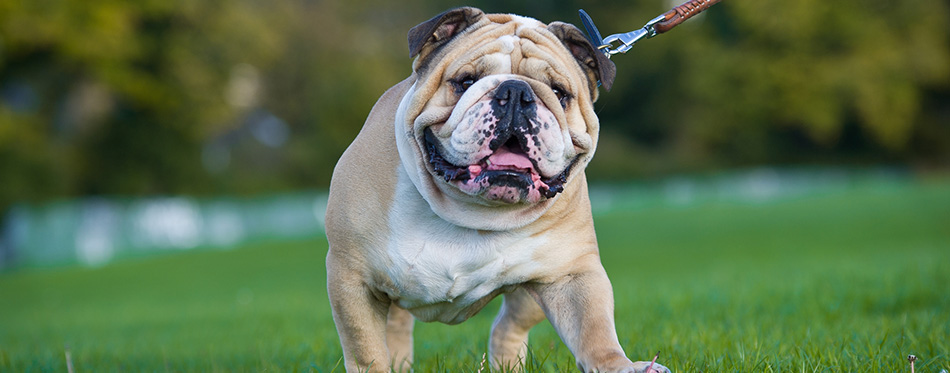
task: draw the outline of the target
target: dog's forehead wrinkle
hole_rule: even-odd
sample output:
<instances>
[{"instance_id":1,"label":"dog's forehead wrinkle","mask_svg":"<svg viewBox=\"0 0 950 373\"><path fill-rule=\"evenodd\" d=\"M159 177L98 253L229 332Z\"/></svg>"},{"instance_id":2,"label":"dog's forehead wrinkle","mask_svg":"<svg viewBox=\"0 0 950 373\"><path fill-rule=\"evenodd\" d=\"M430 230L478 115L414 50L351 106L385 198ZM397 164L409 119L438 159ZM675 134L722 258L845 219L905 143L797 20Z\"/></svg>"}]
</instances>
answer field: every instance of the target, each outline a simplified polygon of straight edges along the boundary
<instances>
[{"instance_id":1,"label":"dog's forehead wrinkle","mask_svg":"<svg viewBox=\"0 0 950 373\"><path fill-rule=\"evenodd\" d=\"M506 36L499 37L496 41L500 42L502 47L501 52L504 53L510 53L514 52L516 47L519 43L519 37L515 35L504 35Z\"/></svg>"},{"instance_id":2,"label":"dog's forehead wrinkle","mask_svg":"<svg viewBox=\"0 0 950 373\"><path fill-rule=\"evenodd\" d=\"M530 54L537 55L541 53L552 54L554 50L543 49L537 45L548 41L544 24L532 18L513 15L500 15L502 19L496 21L492 27L486 27L485 34L497 35L470 49L467 55L472 57L462 59L472 61L479 66L479 72L483 75L502 72L518 74L522 71L531 71L522 66L522 61L529 57L525 50L530 50ZM550 58L542 58L549 62ZM507 60L503 64L500 59Z\"/></svg>"},{"instance_id":3,"label":"dog's forehead wrinkle","mask_svg":"<svg viewBox=\"0 0 950 373\"><path fill-rule=\"evenodd\" d=\"M510 73L512 70L511 58L509 57L510 53L493 53L493 54L481 56L476 62L475 64L480 75L489 75L505 73Z\"/></svg>"}]
</instances>

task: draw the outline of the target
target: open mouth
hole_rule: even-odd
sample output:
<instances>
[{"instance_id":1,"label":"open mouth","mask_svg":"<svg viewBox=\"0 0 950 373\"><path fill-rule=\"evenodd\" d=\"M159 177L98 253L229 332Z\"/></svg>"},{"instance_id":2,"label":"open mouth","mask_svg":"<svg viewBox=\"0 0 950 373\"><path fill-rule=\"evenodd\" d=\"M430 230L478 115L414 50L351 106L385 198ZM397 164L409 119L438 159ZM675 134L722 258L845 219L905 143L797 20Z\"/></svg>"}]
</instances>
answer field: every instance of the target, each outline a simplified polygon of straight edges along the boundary
<instances>
[{"instance_id":1,"label":"open mouth","mask_svg":"<svg viewBox=\"0 0 950 373\"><path fill-rule=\"evenodd\" d=\"M534 195L546 198L552 198L562 191L568 173L573 163L560 173L552 177L546 178L539 174L537 165L529 158L519 141L513 136L506 142L498 146L493 153L485 157L475 164L463 166L458 166L449 162L442 156L438 141L428 127L423 131L428 160L436 174L449 183L454 183L461 189L470 194L479 194L489 190L487 198L514 202L541 198L530 198ZM491 189L504 189L506 195L496 195ZM511 190L517 190L518 195L511 195Z\"/></svg>"}]
</instances>

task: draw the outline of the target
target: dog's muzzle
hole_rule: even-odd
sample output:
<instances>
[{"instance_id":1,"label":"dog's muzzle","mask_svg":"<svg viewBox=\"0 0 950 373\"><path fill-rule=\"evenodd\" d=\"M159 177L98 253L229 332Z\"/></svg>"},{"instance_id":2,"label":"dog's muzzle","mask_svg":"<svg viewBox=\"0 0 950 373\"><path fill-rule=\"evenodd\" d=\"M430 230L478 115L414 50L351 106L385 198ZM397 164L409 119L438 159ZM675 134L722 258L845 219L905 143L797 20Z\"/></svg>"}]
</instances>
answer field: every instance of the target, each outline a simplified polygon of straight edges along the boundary
<instances>
[{"instance_id":1,"label":"dog's muzzle","mask_svg":"<svg viewBox=\"0 0 950 373\"><path fill-rule=\"evenodd\" d=\"M435 174L469 194L482 196L486 199L514 203L521 201L537 202L544 198L552 198L562 191L572 164L558 174L550 177L543 177L537 164L539 128L535 125L538 107L533 91L528 83L518 80L509 80L499 85L490 96L491 113L496 120L484 130L485 137L490 139L488 144L491 154L470 165L455 165L446 160L440 143L430 128L424 129L424 140L429 162Z\"/></svg>"}]
</instances>

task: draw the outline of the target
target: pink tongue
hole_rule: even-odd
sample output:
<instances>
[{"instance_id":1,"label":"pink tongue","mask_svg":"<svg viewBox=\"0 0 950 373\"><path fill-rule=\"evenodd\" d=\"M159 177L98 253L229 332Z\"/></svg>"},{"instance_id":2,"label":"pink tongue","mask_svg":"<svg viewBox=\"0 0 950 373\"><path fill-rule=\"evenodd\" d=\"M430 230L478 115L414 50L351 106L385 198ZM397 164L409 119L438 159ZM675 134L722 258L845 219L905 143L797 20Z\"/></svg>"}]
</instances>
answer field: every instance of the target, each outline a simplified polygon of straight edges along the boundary
<instances>
[{"instance_id":1,"label":"pink tongue","mask_svg":"<svg viewBox=\"0 0 950 373\"><path fill-rule=\"evenodd\" d=\"M489 157L489 169L493 166L507 166L524 169L531 169L533 166L529 159L524 154L514 153L510 151L505 147L502 147Z\"/></svg>"}]
</instances>

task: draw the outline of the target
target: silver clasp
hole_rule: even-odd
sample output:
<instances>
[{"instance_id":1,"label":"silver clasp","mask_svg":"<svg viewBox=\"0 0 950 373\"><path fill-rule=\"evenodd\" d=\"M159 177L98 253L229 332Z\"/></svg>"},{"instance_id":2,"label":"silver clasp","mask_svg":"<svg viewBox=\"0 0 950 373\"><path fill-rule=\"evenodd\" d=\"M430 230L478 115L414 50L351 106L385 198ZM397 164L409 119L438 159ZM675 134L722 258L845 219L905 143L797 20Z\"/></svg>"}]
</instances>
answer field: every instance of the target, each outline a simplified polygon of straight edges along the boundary
<instances>
[{"instance_id":1,"label":"silver clasp","mask_svg":"<svg viewBox=\"0 0 950 373\"><path fill-rule=\"evenodd\" d=\"M642 39L654 37L657 33L654 27L655 24L665 19L665 15L660 15L649 22L641 28L627 33L608 35L603 41L603 45L597 48L600 49L609 57L616 54L625 53L631 49L635 43ZM614 47L614 42L619 42L618 46Z\"/></svg>"}]
</instances>

